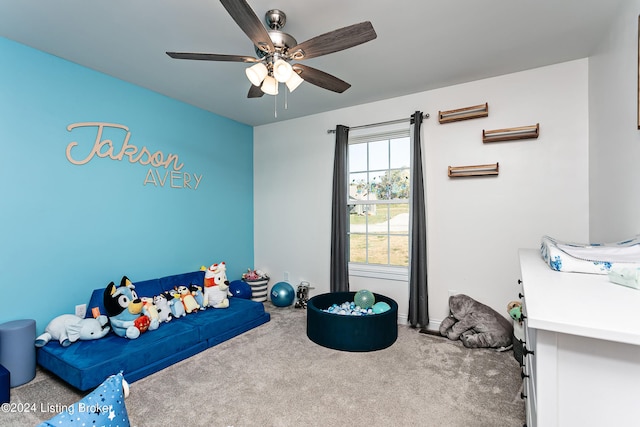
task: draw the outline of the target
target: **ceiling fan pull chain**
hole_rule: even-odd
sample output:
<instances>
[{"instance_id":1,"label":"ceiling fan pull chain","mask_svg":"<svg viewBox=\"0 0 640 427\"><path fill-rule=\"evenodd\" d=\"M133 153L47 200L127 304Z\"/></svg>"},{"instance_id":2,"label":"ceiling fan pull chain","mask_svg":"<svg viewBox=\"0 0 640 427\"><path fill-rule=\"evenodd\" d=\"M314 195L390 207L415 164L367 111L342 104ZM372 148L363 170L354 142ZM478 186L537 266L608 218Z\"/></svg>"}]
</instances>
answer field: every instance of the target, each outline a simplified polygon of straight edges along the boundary
<instances>
[{"instance_id":1,"label":"ceiling fan pull chain","mask_svg":"<svg viewBox=\"0 0 640 427\"><path fill-rule=\"evenodd\" d=\"M274 117L277 118L277 93L274 97ZM276 81L276 85L278 84Z\"/></svg>"}]
</instances>

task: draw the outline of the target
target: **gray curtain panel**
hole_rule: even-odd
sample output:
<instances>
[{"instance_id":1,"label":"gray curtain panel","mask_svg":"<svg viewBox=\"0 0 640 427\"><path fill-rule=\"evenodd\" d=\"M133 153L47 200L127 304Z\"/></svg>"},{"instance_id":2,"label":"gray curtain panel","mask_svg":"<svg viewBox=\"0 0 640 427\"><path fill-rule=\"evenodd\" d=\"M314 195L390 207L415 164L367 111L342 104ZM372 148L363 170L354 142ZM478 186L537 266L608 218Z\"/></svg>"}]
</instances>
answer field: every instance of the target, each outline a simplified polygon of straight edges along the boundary
<instances>
[{"instance_id":1,"label":"gray curtain panel","mask_svg":"<svg viewBox=\"0 0 640 427\"><path fill-rule=\"evenodd\" d=\"M330 292L342 292L349 291L348 265L349 247L348 233L349 225L349 216L347 207L348 189L348 142L349 128L342 125L337 125L336 132L333 183L331 245L330 286Z\"/></svg>"},{"instance_id":2,"label":"gray curtain panel","mask_svg":"<svg viewBox=\"0 0 640 427\"><path fill-rule=\"evenodd\" d=\"M416 111L413 115L411 121L411 158L412 166L411 170L410 205L409 272L409 306L408 319L412 327L426 328L429 323L427 281L427 250L426 233L427 229L426 214L426 206L423 175L421 147L421 128L423 116L422 112Z\"/></svg>"}]
</instances>

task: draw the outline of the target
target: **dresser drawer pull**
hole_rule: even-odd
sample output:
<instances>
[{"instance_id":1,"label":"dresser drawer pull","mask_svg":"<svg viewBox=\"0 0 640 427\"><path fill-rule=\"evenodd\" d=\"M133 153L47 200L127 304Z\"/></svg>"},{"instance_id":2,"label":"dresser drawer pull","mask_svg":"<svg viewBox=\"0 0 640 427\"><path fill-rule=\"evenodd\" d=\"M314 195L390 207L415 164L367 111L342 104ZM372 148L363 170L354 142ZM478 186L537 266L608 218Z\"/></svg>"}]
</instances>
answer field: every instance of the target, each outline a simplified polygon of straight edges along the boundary
<instances>
[{"instance_id":1,"label":"dresser drawer pull","mask_svg":"<svg viewBox=\"0 0 640 427\"><path fill-rule=\"evenodd\" d=\"M522 391L520 394L521 399L526 399L527 397Z\"/></svg>"},{"instance_id":2,"label":"dresser drawer pull","mask_svg":"<svg viewBox=\"0 0 640 427\"><path fill-rule=\"evenodd\" d=\"M524 371L521 371L521 377L522 379L527 378L529 378L529 375L525 374Z\"/></svg>"},{"instance_id":3,"label":"dresser drawer pull","mask_svg":"<svg viewBox=\"0 0 640 427\"><path fill-rule=\"evenodd\" d=\"M534 351L529 350L525 347L523 347L523 355L526 356L528 354L534 355L535 354Z\"/></svg>"},{"instance_id":4,"label":"dresser drawer pull","mask_svg":"<svg viewBox=\"0 0 640 427\"><path fill-rule=\"evenodd\" d=\"M525 296L521 293L518 294L518 295L520 299L523 299L524 297Z\"/></svg>"}]
</instances>

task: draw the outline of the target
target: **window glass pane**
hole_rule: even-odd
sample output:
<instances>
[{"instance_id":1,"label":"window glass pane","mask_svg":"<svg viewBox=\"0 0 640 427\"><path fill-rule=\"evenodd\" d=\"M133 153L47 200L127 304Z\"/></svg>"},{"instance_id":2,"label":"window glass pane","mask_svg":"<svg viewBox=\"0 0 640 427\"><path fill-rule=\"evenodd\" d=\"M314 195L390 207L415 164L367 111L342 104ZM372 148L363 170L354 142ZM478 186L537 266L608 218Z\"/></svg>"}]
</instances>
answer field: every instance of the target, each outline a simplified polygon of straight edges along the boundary
<instances>
[{"instance_id":1,"label":"window glass pane","mask_svg":"<svg viewBox=\"0 0 640 427\"><path fill-rule=\"evenodd\" d=\"M372 208L369 211L367 232L372 233L381 234L379 233L388 234L389 205L371 205Z\"/></svg>"},{"instance_id":2,"label":"window glass pane","mask_svg":"<svg viewBox=\"0 0 640 427\"><path fill-rule=\"evenodd\" d=\"M409 185L410 173L410 169L394 169L376 173L376 177L374 181L376 185L372 190L372 194L375 194L377 200L385 200L408 199L410 187Z\"/></svg>"},{"instance_id":3,"label":"window glass pane","mask_svg":"<svg viewBox=\"0 0 640 427\"><path fill-rule=\"evenodd\" d=\"M408 248L408 236L396 236L392 235L389 237L390 241L390 264L395 265L408 266L409 253Z\"/></svg>"},{"instance_id":4,"label":"window glass pane","mask_svg":"<svg viewBox=\"0 0 640 427\"><path fill-rule=\"evenodd\" d=\"M390 168L394 169L405 168L410 168L410 139L408 138L390 139Z\"/></svg>"},{"instance_id":5,"label":"window glass pane","mask_svg":"<svg viewBox=\"0 0 640 427\"><path fill-rule=\"evenodd\" d=\"M349 179L349 200L368 200L369 190L369 185L366 172L362 173L351 173Z\"/></svg>"},{"instance_id":6,"label":"window glass pane","mask_svg":"<svg viewBox=\"0 0 640 427\"><path fill-rule=\"evenodd\" d=\"M350 238L350 249L349 247L350 254L349 261L359 263L366 263L366 235L362 234L351 234L349 238Z\"/></svg>"},{"instance_id":7,"label":"window glass pane","mask_svg":"<svg viewBox=\"0 0 640 427\"><path fill-rule=\"evenodd\" d=\"M389 149L388 140L383 140L385 141L371 142L369 144L369 170L389 169Z\"/></svg>"},{"instance_id":8,"label":"window glass pane","mask_svg":"<svg viewBox=\"0 0 640 427\"><path fill-rule=\"evenodd\" d=\"M367 230L367 225L370 220L371 214L376 211L376 205L369 205L357 204L350 207L350 233L365 233Z\"/></svg>"},{"instance_id":9,"label":"window glass pane","mask_svg":"<svg viewBox=\"0 0 640 427\"><path fill-rule=\"evenodd\" d=\"M361 143L359 144L350 144L348 148L349 150L348 154L349 158L349 170L353 172L360 171L367 171L367 143Z\"/></svg>"},{"instance_id":10,"label":"window glass pane","mask_svg":"<svg viewBox=\"0 0 640 427\"><path fill-rule=\"evenodd\" d=\"M389 215L391 219L389 221L389 225L390 233L395 234L403 234L408 235L409 225L409 205L405 203L406 204L395 204L389 205L390 214Z\"/></svg>"},{"instance_id":11,"label":"window glass pane","mask_svg":"<svg viewBox=\"0 0 640 427\"><path fill-rule=\"evenodd\" d=\"M388 265L389 261L388 250L389 237L387 235L369 234L367 239L368 249L368 260L367 260L369 264L379 264Z\"/></svg>"},{"instance_id":12,"label":"window glass pane","mask_svg":"<svg viewBox=\"0 0 640 427\"><path fill-rule=\"evenodd\" d=\"M369 183L370 193L369 200L384 200L386 192L385 186L384 175L388 172L384 171L379 171L375 172L369 172Z\"/></svg>"}]
</instances>

